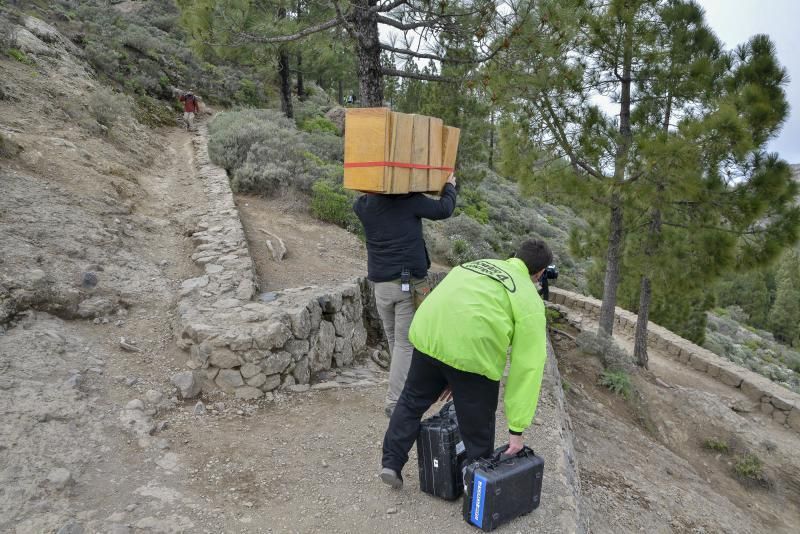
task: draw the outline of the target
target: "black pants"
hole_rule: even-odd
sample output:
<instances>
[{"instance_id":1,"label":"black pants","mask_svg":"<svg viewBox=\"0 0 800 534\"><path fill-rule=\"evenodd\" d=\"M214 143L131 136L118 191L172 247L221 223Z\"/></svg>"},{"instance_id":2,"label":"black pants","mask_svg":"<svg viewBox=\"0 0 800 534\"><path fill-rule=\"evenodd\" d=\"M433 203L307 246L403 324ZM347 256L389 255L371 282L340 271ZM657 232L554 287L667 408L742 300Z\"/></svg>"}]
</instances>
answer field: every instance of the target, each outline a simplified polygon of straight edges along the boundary
<instances>
[{"instance_id":1,"label":"black pants","mask_svg":"<svg viewBox=\"0 0 800 534\"><path fill-rule=\"evenodd\" d=\"M414 349L408 377L391 418L384 438L382 465L399 473L408 460L408 453L418 437L422 416L438 398L446 386L450 385L462 439L464 443L468 462L478 458L491 456L494 450L495 418L498 401L499 383L480 375L459 370Z\"/></svg>"}]
</instances>

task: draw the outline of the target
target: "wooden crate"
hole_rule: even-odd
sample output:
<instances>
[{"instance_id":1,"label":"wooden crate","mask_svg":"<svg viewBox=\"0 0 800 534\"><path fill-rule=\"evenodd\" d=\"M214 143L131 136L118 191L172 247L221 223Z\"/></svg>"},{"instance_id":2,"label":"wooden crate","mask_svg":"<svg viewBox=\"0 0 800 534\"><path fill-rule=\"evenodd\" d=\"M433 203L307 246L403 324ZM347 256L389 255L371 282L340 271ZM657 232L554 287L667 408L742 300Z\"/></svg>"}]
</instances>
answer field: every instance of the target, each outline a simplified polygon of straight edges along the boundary
<instances>
[{"instance_id":1,"label":"wooden crate","mask_svg":"<svg viewBox=\"0 0 800 534\"><path fill-rule=\"evenodd\" d=\"M460 131L456 128L444 126L442 119L392 112L386 108L349 108L345 117L344 186L349 189L375 193L396 194L415 192L439 193L455 165Z\"/></svg>"}]
</instances>

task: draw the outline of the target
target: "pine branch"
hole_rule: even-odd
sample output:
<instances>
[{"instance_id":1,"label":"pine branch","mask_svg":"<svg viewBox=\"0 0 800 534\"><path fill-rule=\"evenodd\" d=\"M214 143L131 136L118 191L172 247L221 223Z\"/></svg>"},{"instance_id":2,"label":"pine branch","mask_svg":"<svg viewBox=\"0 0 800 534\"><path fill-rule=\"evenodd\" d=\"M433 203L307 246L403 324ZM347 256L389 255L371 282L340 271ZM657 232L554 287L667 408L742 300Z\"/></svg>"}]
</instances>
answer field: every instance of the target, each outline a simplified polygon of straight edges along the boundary
<instances>
[{"instance_id":1,"label":"pine branch","mask_svg":"<svg viewBox=\"0 0 800 534\"><path fill-rule=\"evenodd\" d=\"M450 64L479 64L490 60L498 54L503 47L498 47L493 51L482 57L474 59L462 59L450 58L443 56L421 52L413 51L406 48L398 48L385 43L381 43L380 48L385 51L421 59L428 59Z\"/></svg>"},{"instance_id":2,"label":"pine branch","mask_svg":"<svg viewBox=\"0 0 800 534\"><path fill-rule=\"evenodd\" d=\"M601 173L585 162L576 157L567 139L566 133L563 130L557 123L557 119L551 105L543 99L542 100L544 109L549 118L543 116L544 120L553 133L556 138L558 143L569 159L572 166L578 170L582 170L595 178L601 180L605 178Z\"/></svg>"},{"instance_id":3,"label":"pine branch","mask_svg":"<svg viewBox=\"0 0 800 534\"><path fill-rule=\"evenodd\" d=\"M351 38L356 39L357 35L354 28L349 20L343 14L338 0L333 0L333 4L337 15L337 17Z\"/></svg>"},{"instance_id":4,"label":"pine branch","mask_svg":"<svg viewBox=\"0 0 800 534\"><path fill-rule=\"evenodd\" d=\"M448 77L403 71L395 68L382 67L381 72L383 75L400 77L425 81L446 82L457 83L465 81L461 79L456 79Z\"/></svg>"},{"instance_id":5,"label":"pine branch","mask_svg":"<svg viewBox=\"0 0 800 534\"><path fill-rule=\"evenodd\" d=\"M370 8L370 11L376 13L382 13L389 12L402 5L408 5L408 0L395 0L386 4L377 5Z\"/></svg>"},{"instance_id":6,"label":"pine branch","mask_svg":"<svg viewBox=\"0 0 800 534\"><path fill-rule=\"evenodd\" d=\"M379 23L387 25L403 31L407 31L422 28L436 27L436 21L432 20L422 21L405 24L386 16L378 15L377 19Z\"/></svg>"},{"instance_id":7,"label":"pine branch","mask_svg":"<svg viewBox=\"0 0 800 534\"><path fill-rule=\"evenodd\" d=\"M273 44L290 42L298 40L308 36L340 25L343 22L337 17L316 25L311 26L293 34L268 37L259 36L246 32L240 32L234 40L234 44L256 43L263 44Z\"/></svg>"}]
</instances>

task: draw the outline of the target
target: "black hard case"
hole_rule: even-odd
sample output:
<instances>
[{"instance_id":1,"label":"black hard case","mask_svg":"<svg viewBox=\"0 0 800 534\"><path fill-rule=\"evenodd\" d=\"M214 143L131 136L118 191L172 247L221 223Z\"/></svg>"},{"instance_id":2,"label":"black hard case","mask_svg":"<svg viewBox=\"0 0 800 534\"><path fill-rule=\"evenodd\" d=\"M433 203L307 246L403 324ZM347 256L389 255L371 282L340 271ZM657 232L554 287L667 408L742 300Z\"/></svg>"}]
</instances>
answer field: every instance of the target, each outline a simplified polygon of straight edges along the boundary
<instances>
[{"instance_id":1,"label":"black hard case","mask_svg":"<svg viewBox=\"0 0 800 534\"><path fill-rule=\"evenodd\" d=\"M539 506L544 468L544 460L536 455L532 449L526 447L514 456L506 456L502 454L507 446L496 449L492 458L476 460L465 467L464 482L463 517L470 524L488 532L517 517L531 512Z\"/></svg>"},{"instance_id":2,"label":"black hard case","mask_svg":"<svg viewBox=\"0 0 800 534\"><path fill-rule=\"evenodd\" d=\"M424 492L437 496L446 500L455 500L461 495L463 487L462 471L461 466L466 456L458 425L454 406L451 401L443 406L439 413L421 422L420 432L417 441L420 489Z\"/></svg>"}]
</instances>

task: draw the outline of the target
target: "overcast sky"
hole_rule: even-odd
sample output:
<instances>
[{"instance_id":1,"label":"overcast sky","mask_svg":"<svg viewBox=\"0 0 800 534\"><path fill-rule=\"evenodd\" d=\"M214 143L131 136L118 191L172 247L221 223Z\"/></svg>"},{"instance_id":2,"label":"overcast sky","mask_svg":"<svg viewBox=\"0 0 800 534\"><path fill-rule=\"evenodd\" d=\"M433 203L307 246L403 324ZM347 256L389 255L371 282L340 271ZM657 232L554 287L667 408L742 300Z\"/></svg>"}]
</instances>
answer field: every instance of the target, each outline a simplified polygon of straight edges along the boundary
<instances>
[{"instance_id":1,"label":"overcast sky","mask_svg":"<svg viewBox=\"0 0 800 534\"><path fill-rule=\"evenodd\" d=\"M697 0L706 9L706 20L729 49L746 41L750 36L761 33L768 34L776 45L779 61L788 71L791 81L785 89L791 109L789 117L778 137L772 140L768 150L777 152L790 163L800 163L800 32L798 28L800 21L800 0Z\"/></svg>"}]
</instances>

